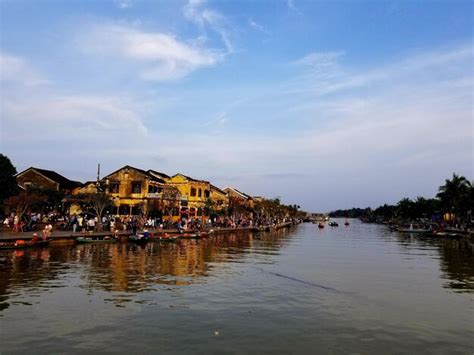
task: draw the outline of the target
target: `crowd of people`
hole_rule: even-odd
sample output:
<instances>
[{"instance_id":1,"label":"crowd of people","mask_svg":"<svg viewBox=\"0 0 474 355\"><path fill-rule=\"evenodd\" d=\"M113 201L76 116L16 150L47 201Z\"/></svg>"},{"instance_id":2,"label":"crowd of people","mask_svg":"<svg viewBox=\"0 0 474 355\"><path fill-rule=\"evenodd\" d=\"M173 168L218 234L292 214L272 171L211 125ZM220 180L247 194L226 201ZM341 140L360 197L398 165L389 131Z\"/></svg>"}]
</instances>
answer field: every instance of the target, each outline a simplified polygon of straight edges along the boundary
<instances>
[{"instance_id":1,"label":"crowd of people","mask_svg":"<svg viewBox=\"0 0 474 355\"><path fill-rule=\"evenodd\" d=\"M139 230L151 230L149 231L176 229L181 232L185 230L197 230L217 228L240 228L251 227L270 226L289 221L289 219L284 217L259 217L253 218L244 215L229 217L230 216L214 215L207 217L183 217L178 220L174 220L170 217L166 216L162 217L140 216L122 216L106 214L102 216L99 224L99 217L89 213L74 214L70 216L53 211L45 214L39 213L26 214L21 221L17 215L13 214L6 217L3 222L4 229L10 229L14 232L41 231L51 236L53 224L58 230L70 230L74 233L79 232L92 232L109 231L113 233L123 231L127 231L134 234Z\"/></svg>"}]
</instances>

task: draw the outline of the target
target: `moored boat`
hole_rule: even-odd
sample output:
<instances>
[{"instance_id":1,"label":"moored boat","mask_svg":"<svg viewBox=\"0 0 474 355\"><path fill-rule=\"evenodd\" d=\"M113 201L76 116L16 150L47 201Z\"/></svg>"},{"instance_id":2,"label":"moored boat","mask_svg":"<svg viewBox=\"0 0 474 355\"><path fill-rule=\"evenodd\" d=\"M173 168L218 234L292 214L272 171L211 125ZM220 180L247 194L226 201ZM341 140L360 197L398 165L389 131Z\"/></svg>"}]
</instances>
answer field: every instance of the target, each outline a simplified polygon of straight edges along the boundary
<instances>
[{"instance_id":1,"label":"moored boat","mask_svg":"<svg viewBox=\"0 0 474 355\"><path fill-rule=\"evenodd\" d=\"M461 238L461 234L447 231L436 231L432 233L433 235L434 236L438 237L442 237L454 239L458 239Z\"/></svg>"},{"instance_id":2,"label":"moored boat","mask_svg":"<svg viewBox=\"0 0 474 355\"><path fill-rule=\"evenodd\" d=\"M329 222L329 226L334 227L338 227L339 226L337 222Z\"/></svg>"},{"instance_id":3,"label":"moored boat","mask_svg":"<svg viewBox=\"0 0 474 355\"><path fill-rule=\"evenodd\" d=\"M396 227L396 231L404 233L431 233L433 230L430 228L416 228L412 226L411 224L409 228Z\"/></svg>"},{"instance_id":4,"label":"moored boat","mask_svg":"<svg viewBox=\"0 0 474 355\"><path fill-rule=\"evenodd\" d=\"M318 225L319 230L320 229L324 228L324 224L320 223Z\"/></svg>"}]
</instances>

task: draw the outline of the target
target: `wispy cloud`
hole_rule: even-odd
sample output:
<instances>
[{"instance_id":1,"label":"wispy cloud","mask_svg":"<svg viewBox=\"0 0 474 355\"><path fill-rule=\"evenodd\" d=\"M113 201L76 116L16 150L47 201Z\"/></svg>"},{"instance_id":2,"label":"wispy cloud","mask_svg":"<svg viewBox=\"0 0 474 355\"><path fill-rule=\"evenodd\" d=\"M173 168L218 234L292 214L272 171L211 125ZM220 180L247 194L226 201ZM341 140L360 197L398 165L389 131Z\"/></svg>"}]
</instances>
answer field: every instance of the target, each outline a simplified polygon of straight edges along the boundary
<instances>
[{"instance_id":1,"label":"wispy cloud","mask_svg":"<svg viewBox=\"0 0 474 355\"><path fill-rule=\"evenodd\" d=\"M294 3L294 0L287 0L287 4L288 8L292 10L296 10L296 7Z\"/></svg>"},{"instance_id":2,"label":"wispy cloud","mask_svg":"<svg viewBox=\"0 0 474 355\"><path fill-rule=\"evenodd\" d=\"M286 0L286 4L288 8L290 11L298 14L301 15L302 13L299 9L295 4L295 0Z\"/></svg>"},{"instance_id":3,"label":"wispy cloud","mask_svg":"<svg viewBox=\"0 0 474 355\"><path fill-rule=\"evenodd\" d=\"M270 33L265 27L259 24L254 20L251 18L249 18L248 21L249 26L257 31L258 31L267 35L271 34Z\"/></svg>"},{"instance_id":4,"label":"wispy cloud","mask_svg":"<svg viewBox=\"0 0 474 355\"><path fill-rule=\"evenodd\" d=\"M208 28L218 34L222 41L228 53L234 53L234 47L231 40L230 29L227 18L219 12L206 6L205 0L188 0L187 4L183 8L183 13L186 19L198 25L201 30L204 31Z\"/></svg>"},{"instance_id":5,"label":"wispy cloud","mask_svg":"<svg viewBox=\"0 0 474 355\"><path fill-rule=\"evenodd\" d=\"M133 7L134 1L135 0L116 0L117 6L121 9L127 9Z\"/></svg>"},{"instance_id":6,"label":"wispy cloud","mask_svg":"<svg viewBox=\"0 0 474 355\"><path fill-rule=\"evenodd\" d=\"M223 59L223 54L216 50L205 48L194 43L189 43L179 40L174 35L156 32L146 32L130 27L115 25L99 25L94 27L80 36L79 44L83 50L118 60L128 60L134 62L138 70L138 74L142 79L152 81L164 81L180 79L199 69L216 65Z\"/></svg>"},{"instance_id":7,"label":"wispy cloud","mask_svg":"<svg viewBox=\"0 0 474 355\"><path fill-rule=\"evenodd\" d=\"M146 134L147 130L138 114L122 99L115 97L85 96L68 96L52 94L28 98L20 100L6 99L2 111L5 123L12 127L29 127L28 131L33 135L46 135L52 132L56 134L65 134L69 133L80 134L108 134L121 131L133 134Z\"/></svg>"},{"instance_id":8,"label":"wispy cloud","mask_svg":"<svg viewBox=\"0 0 474 355\"><path fill-rule=\"evenodd\" d=\"M13 84L19 84L29 86L41 85L50 83L50 81L48 80L36 70L24 59L20 57L5 53L0 53L0 81Z\"/></svg>"}]
</instances>

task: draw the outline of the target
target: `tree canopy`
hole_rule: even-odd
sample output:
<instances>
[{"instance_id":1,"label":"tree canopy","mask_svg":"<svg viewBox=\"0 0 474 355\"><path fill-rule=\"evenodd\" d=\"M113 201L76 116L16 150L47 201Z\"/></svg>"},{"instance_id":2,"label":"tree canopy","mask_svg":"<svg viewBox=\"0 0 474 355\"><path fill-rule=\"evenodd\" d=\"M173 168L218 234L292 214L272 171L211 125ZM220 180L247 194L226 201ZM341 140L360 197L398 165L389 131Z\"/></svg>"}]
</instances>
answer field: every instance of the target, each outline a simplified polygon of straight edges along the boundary
<instances>
[{"instance_id":1,"label":"tree canopy","mask_svg":"<svg viewBox=\"0 0 474 355\"><path fill-rule=\"evenodd\" d=\"M8 197L16 195L18 192L18 187L17 182L15 176L17 172L16 168L13 165L8 157L0 153L0 206L3 206L3 203Z\"/></svg>"},{"instance_id":2,"label":"tree canopy","mask_svg":"<svg viewBox=\"0 0 474 355\"><path fill-rule=\"evenodd\" d=\"M452 179L446 179L444 184L440 186L436 198L430 198L418 197L414 200L407 198L403 198L395 205L391 205L385 204L374 209L368 208L364 209L356 208L345 210L339 210L331 212L329 216L336 217L355 217L370 221L398 219L421 219L419 218L432 219L434 218L441 219L442 215L446 213L454 214L457 220L469 220L469 216L474 208L474 186L468 179L453 173Z\"/></svg>"}]
</instances>

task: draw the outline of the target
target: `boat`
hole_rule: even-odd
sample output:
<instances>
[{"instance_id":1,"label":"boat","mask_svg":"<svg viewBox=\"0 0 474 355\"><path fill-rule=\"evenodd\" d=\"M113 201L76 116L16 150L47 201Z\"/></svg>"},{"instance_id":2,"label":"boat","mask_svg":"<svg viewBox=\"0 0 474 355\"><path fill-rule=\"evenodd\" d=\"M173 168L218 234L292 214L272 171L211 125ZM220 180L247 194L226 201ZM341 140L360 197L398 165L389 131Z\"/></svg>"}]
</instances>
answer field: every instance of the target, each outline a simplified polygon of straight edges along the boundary
<instances>
[{"instance_id":1,"label":"boat","mask_svg":"<svg viewBox=\"0 0 474 355\"><path fill-rule=\"evenodd\" d=\"M347 219L347 217L344 224L344 226L349 226L350 224Z\"/></svg>"},{"instance_id":2,"label":"boat","mask_svg":"<svg viewBox=\"0 0 474 355\"><path fill-rule=\"evenodd\" d=\"M324 224L320 223L318 225L319 230L320 229L324 228Z\"/></svg>"},{"instance_id":3,"label":"boat","mask_svg":"<svg viewBox=\"0 0 474 355\"><path fill-rule=\"evenodd\" d=\"M404 233L431 233L433 229L429 228L414 228L412 224L411 223L409 228L402 228L398 227L397 226L396 231Z\"/></svg>"},{"instance_id":4,"label":"boat","mask_svg":"<svg viewBox=\"0 0 474 355\"><path fill-rule=\"evenodd\" d=\"M103 238L93 237L81 237L81 236L76 238L76 242L79 243L113 243L117 240L111 237L107 236Z\"/></svg>"},{"instance_id":5,"label":"boat","mask_svg":"<svg viewBox=\"0 0 474 355\"><path fill-rule=\"evenodd\" d=\"M23 249L41 247L47 247L49 244L50 240L40 240L35 242L31 241L18 240L13 243L11 242L6 242L0 243L0 250L12 250Z\"/></svg>"},{"instance_id":6,"label":"boat","mask_svg":"<svg viewBox=\"0 0 474 355\"><path fill-rule=\"evenodd\" d=\"M338 227L339 226L337 222L329 222L329 226L334 227Z\"/></svg>"},{"instance_id":7,"label":"boat","mask_svg":"<svg viewBox=\"0 0 474 355\"><path fill-rule=\"evenodd\" d=\"M433 231L433 236L440 237L444 237L453 239L457 239L461 238L461 234L453 232L445 231L435 231L434 233Z\"/></svg>"}]
</instances>

